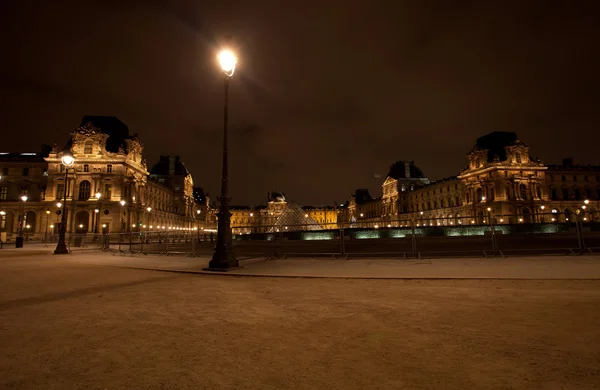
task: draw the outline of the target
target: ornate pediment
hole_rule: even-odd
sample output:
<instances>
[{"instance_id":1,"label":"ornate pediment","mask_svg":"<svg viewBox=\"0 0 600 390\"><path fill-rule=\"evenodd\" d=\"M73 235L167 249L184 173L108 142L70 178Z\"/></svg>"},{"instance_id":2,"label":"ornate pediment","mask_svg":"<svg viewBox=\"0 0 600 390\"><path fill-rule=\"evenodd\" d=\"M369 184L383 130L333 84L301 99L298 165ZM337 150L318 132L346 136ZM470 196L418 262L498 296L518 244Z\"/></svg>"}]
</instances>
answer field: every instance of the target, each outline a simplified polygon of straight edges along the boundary
<instances>
[{"instance_id":1,"label":"ornate pediment","mask_svg":"<svg viewBox=\"0 0 600 390\"><path fill-rule=\"evenodd\" d=\"M101 129L95 126L91 122L87 122L85 125L80 127L75 130L75 134L83 135L86 136L90 136L98 134L104 134Z\"/></svg>"}]
</instances>

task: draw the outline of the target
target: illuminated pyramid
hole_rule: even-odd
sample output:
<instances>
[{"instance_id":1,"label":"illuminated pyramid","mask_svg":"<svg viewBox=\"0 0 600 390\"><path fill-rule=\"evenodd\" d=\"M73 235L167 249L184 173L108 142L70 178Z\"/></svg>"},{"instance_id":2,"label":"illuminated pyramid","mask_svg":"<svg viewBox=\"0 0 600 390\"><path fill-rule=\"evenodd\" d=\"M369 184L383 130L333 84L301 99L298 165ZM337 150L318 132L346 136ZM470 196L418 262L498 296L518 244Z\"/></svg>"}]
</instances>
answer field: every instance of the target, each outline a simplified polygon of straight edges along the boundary
<instances>
[{"instance_id":1,"label":"illuminated pyramid","mask_svg":"<svg viewBox=\"0 0 600 390\"><path fill-rule=\"evenodd\" d=\"M280 216L278 217L270 231L270 232L274 232L281 231L279 232L294 231L308 231L323 230L322 227L303 210L297 204L290 202Z\"/></svg>"}]
</instances>

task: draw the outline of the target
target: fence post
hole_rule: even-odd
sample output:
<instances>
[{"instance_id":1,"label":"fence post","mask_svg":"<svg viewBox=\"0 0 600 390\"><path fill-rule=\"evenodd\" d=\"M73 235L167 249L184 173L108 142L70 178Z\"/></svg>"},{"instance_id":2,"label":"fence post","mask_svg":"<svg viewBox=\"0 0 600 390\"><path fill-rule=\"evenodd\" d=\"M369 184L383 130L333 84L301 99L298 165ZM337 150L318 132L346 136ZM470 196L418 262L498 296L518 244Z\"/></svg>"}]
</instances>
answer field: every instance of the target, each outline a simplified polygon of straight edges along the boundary
<instances>
[{"instance_id":1,"label":"fence post","mask_svg":"<svg viewBox=\"0 0 600 390\"><path fill-rule=\"evenodd\" d=\"M141 232L140 235L140 253L143 253L143 245L145 237L144 236L144 232Z\"/></svg>"},{"instance_id":2,"label":"fence post","mask_svg":"<svg viewBox=\"0 0 600 390\"><path fill-rule=\"evenodd\" d=\"M166 254L170 253L169 252L169 238L168 233L169 232L165 231L166 245Z\"/></svg>"},{"instance_id":3,"label":"fence post","mask_svg":"<svg viewBox=\"0 0 600 390\"><path fill-rule=\"evenodd\" d=\"M340 246L341 256L346 256L345 249L345 233L343 223L343 221L340 225Z\"/></svg>"},{"instance_id":4,"label":"fence post","mask_svg":"<svg viewBox=\"0 0 600 390\"><path fill-rule=\"evenodd\" d=\"M578 208L576 212L576 231L578 243L578 248L581 254L582 253L584 252L585 246L583 237L582 224L582 219L581 214Z\"/></svg>"},{"instance_id":5,"label":"fence post","mask_svg":"<svg viewBox=\"0 0 600 390\"><path fill-rule=\"evenodd\" d=\"M191 252L192 257L196 257L195 246L195 241L196 241L194 237L192 235L191 243L192 241L192 254Z\"/></svg>"},{"instance_id":6,"label":"fence post","mask_svg":"<svg viewBox=\"0 0 600 390\"><path fill-rule=\"evenodd\" d=\"M416 239L415 234L415 222L413 219L411 222L411 248L414 255L416 255L417 251Z\"/></svg>"}]
</instances>

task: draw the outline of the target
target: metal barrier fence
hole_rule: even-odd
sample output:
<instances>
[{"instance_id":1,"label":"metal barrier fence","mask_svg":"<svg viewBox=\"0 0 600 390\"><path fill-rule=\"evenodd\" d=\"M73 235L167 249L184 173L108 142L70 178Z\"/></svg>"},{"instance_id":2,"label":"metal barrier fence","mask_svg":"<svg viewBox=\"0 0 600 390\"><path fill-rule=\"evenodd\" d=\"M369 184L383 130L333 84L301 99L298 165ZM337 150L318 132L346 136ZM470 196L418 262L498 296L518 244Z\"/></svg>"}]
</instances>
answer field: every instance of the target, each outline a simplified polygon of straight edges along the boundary
<instances>
[{"instance_id":1,"label":"metal barrier fence","mask_svg":"<svg viewBox=\"0 0 600 390\"><path fill-rule=\"evenodd\" d=\"M495 223L501 220L508 221L510 217L522 218L517 215L487 218L484 223L469 218L467 223L450 223L447 218L428 218L426 226L417 221L381 220L373 227L354 224L298 224L263 226L233 226L232 248L239 258L263 257L271 258L327 256L337 258L376 256L411 258L462 256L483 256L488 257L514 255L543 254L569 254L600 253L600 222L577 217L565 222L512 223ZM165 230L95 235L84 235L79 242L76 234L71 238L72 246L92 246L98 249L118 253L197 256L208 256L212 254L216 238L215 232Z\"/></svg>"}]
</instances>

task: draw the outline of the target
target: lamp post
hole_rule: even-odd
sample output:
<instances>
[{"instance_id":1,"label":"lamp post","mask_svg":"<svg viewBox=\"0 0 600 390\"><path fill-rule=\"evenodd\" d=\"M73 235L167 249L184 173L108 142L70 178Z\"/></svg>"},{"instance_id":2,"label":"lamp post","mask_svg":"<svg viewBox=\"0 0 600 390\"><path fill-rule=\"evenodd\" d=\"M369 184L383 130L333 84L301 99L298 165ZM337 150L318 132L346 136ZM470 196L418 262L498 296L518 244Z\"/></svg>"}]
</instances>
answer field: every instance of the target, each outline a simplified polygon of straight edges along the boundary
<instances>
[{"instance_id":1,"label":"lamp post","mask_svg":"<svg viewBox=\"0 0 600 390\"><path fill-rule=\"evenodd\" d=\"M23 226L25 218L25 202L27 201L28 197L27 195L24 195L20 197L20 198L23 203L22 203L20 220L19 227L18 236L21 237L23 236L23 230L24 226Z\"/></svg>"},{"instance_id":2,"label":"lamp post","mask_svg":"<svg viewBox=\"0 0 600 390\"><path fill-rule=\"evenodd\" d=\"M66 246L65 237L66 233L67 215L67 209L66 204L67 200L68 180L68 170L74 163L75 159L69 151L64 151L61 160L62 163L65 168L65 175L64 198L64 203L65 207L61 215L61 222L59 232L59 240L56 248L53 254L68 254L69 252Z\"/></svg>"},{"instance_id":3,"label":"lamp post","mask_svg":"<svg viewBox=\"0 0 600 390\"><path fill-rule=\"evenodd\" d=\"M100 210L101 209L98 208L94 209L95 218L94 229L94 235L97 236L98 232L99 218L100 218L99 214Z\"/></svg>"},{"instance_id":4,"label":"lamp post","mask_svg":"<svg viewBox=\"0 0 600 390\"><path fill-rule=\"evenodd\" d=\"M60 217L59 217L62 213L61 206L62 208L62 203L57 201L56 206L58 210L56 212L56 223L54 224L58 230L59 228L60 230ZM56 234L56 230L52 230L52 235Z\"/></svg>"},{"instance_id":5,"label":"lamp post","mask_svg":"<svg viewBox=\"0 0 600 390\"><path fill-rule=\"evenodd\" d=\"M23 246L23 232L24 228L25 212L25 203L28 199L27 195L23 195L19 198L22 202L21 208L21 212L19 214L19 221L16 240L15 243L15 248L22 248Z\"/></svg>"},{"instance_id":6,"label":"lamp post","mask_svg":"<svg viewBox=\"0 0 600 390\"><path fill-rule=\"evenodd\" d=\"M124 220L124 216L123 218L124 213L123 209L126 203L126 201L125 200L121 200L120 203L121 207L120 218L120 230L121 234L123 233L125 221Z\"/></svg>"},{"instance_id":7,"label":"lamp post","mask_svg":"<svg viewBox=\"0 0 600 390\"><path fill-rule=\"evenodd\" d=\"M228 103L229 83L234 74L237 61L235 54L230 50L225 49L219 53L218 57L224 76L224 118L222 175L221 182L221 192L219 198L219 202L217 239L212 258L207 269L212 271L227 270L239 267L238 261L233 253L230 220L231 215L229 209L228 182Z\"/></svg>"},{"instance_id":8,"label":"lamp post","mask_svg":"<svg viewBox=\"0 0 600 390\"><path fill-rule=\"evenodd\" d=\"M94 240L96 239L97 233L97 221L99 217L98 212L99 214L99 203L101 196L101 194L98 190L95 194L96 202L97 206L94 210L94 214L92 214L92 230L94 234Z\"/></svg>"},{"instance_id":9,"label":"lamp post","mask_svg":"<svg viewBox=\"0 0 600 390\"><path fill-rule=\"evenodd\" d=\"M50 214L51 213L50 209L47 209L46 212L47 217L45 233L44 238L44 242L48 241L47 240L48 230Z\"/></svg>"}]
</instances>

